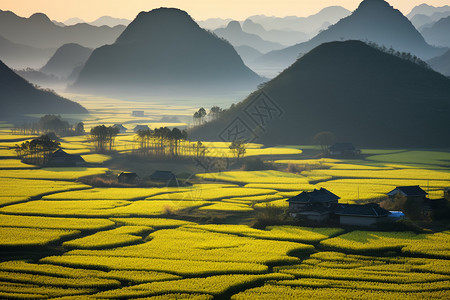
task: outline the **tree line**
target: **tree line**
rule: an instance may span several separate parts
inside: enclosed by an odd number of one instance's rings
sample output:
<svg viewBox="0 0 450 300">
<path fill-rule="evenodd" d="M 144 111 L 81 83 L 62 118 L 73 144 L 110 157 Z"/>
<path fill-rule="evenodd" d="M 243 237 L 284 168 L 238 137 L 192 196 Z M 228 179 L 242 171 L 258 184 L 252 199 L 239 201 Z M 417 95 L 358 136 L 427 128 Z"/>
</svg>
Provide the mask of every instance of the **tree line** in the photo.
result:
<svg viewBox="0 0 450 300">
<path fill-rule="evenodd" d="M 19 145 L 16 144 L 15 149 L 17 155 L 23 162 L 35 165 L 44 165 L 47 163 L 54 151 L 61 147 L 58 141 L 52 139 L 52 137 L 48 135 L 41 135 L 40 137 L 24 142 Z"/>
<path fill-rule="evenodd" d="M 210 120 L 214 120 L 220 117 L 226 110 L 223 109 L 217 106 L 212 106 L 208 114 L 205 108 L 202 107 L 197 111 L 193 114 L 193 117 L 194 125 L 201 125 L 206 121 L 206 117 L 208 116 Z"/>
<path fill-rule="evenodd" d="M 84 122 L 79 122 L 71 125 L 68 121 L 62 119 L 61 115 L 54 115 L 50 114 L 42 117 L 36 122 L 23 124 L 12 129 L 12 132 L 18 134 L 46 134 L 52 132 L 60 136 L 64 136 L 85 135 Z"/>
</svg>

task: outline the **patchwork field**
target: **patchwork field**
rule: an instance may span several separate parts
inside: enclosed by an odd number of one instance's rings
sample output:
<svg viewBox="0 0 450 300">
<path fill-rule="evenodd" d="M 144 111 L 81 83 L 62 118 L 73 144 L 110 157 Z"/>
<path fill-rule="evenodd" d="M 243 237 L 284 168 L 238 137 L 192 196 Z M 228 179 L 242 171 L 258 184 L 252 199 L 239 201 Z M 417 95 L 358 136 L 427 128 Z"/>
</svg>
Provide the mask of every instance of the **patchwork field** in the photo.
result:
<svg viewBox="0 0 450 300">
<path fill-rule="evenodd" d="M 0 133 L 0 231 L 0 299 L 129 299 L 330 299 L 450 299 L 450 232 L 448 228 L 427 233 L 358 230 L 351 228 L 338 228 L 279 225 L 256 229 L 249 226 L 255 216 L 269 208 L 286 209 L 288 197 L 323 187 L 338 195 L 341 203 L 360 203 L 385 201 L 387 192 L 401 185 L 420 185 L 433 198 L 442 198 L 444 188 L 450 187 L 450 154 L 444 151 L 410 151 L 406 149 L 363 149 L 364 159 L 322 159 L 306 156 L 302 150 L 315 151 L 316 146 L 283 146 L 267 148 L 258 144 L 248 145 L 246 156 L 266 157 L 275 170 L 247 171 L 236 169 L 214 173 L 184 174 L 193 184 L 179 187 L 159 187 L 131 186 L 97 187 L 82 183 L 79 179 L 86 176 L 103 176 L 111 172 L 130 171 L 113 167 L 118 153 L 100 154 L 92 153 L 89 141 L 84 137 L 66 137 L 60 145 L 69 152 L 82 154 L 88 165 L 84 167 L 63 167 L 43 168 L 25 164 L 15 158 L 11 140 L 26 140 L 31 136 L 14 135 L 4 129 Z M 125 123 L 127 127 L 149 120 L 148 124 L 160 124 L 156 112 L 140 120 L 127 113 L 119 116 L 106 108 L 92 114 L 86 125 Z M 208 157 L 232 157 L 227 143 L 204 143 L 210 150 Z M 133 147 L 134 134 L 128 133 L 119 136 L 115 144 L 121 154 Z M 182 120 L 185 113 L 178 107 L 172 107 Z M 152 168 L 153 161 L 141 168 Z"/>
</svg>

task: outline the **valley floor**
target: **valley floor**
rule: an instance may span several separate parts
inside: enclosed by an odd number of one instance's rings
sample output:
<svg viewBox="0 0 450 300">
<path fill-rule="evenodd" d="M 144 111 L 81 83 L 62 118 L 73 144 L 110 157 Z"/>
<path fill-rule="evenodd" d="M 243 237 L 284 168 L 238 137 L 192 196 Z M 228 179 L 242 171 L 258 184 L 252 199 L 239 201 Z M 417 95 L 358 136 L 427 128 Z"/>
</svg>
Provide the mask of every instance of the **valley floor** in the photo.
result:
<svg viewBox="0 0 450 300">
<path fill-rule="evenodd" d="M 192 162 L 158 163 L 153 160 L 137 159 L 128 163 L 125 158 L 134 139 L 133 134 L 121 134 L 116 141 L 116 154 L 91 154 L 90 145 L 84 137 L 62 138 L 61 145 L 67 152 L 81 154 L 89 165 L 82 167 L 40 168 L 22 163 L 10 147 L 33 136 L 11 135 L 7 124 L 2 123 L 0 133 L 0 248 L 0 298 L 32 299 L 112 299 L 125 298 L 166 299 L 327 299 L 331 297 L 346 299 L 448 299 L 450 295 L 450 233 L 448 224 L 441 224 L 440 229 L 424 233 L 359 230 L 351 228 L 332 228 L 279 225 L 260 230 L 249 227 L 258 211 L 263 211 L 267 204 L 284 209 L 288 207 L 286 199 L 303 191 L 323 187 L 340 196 L 342 203 L 381 202 L 390 190 L 400 185 L 419 185 L 428 192 L 431 198 L 441 198 L 443 189 L 450 187 L 450 152 L 445 150 L 363 149 L 361 159 L 315 159 L 316 146 L 281 146 L 267 148 L 257 144 L 248 145 L 246 156 L 259 157 L 271 163 L 275 170 L 251 171 L 234 170 L 212 173 L 207 173 Z M 159 187 L 91 187 L 78 178 L 122 171 L 137 171 L 142 178 L 163 167 L 190 181 L 193 185 Z M 221 143 L 205 143 L 212 159 L 229 155 L 228 145 Z M 92 124 L 106 121 L 105 116 L 116 121 L 118 116 L 98 113 L 92 116 Z M 297 173 L 285 171 L 294 165 Z"/>
</svg>

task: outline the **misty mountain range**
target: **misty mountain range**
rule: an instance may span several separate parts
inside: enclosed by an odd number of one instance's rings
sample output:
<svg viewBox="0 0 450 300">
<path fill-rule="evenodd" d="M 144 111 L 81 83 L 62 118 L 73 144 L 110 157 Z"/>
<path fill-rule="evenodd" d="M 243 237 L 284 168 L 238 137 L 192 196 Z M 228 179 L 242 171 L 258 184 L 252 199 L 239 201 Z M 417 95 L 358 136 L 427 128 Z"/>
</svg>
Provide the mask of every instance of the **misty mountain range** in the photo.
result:
<svg viewBox="0 0 450 300">
<path fill-rule="evenodd" d="M 200 94 L 238 90 L 253 90 L 263 79 L 243 64 L 243 62 L 232 45 L 198 26 L 186 12 L 177 9 L 161 8 L 146 12 L 141 12 L 112 45 L 108 45 L 95 49 L 83 68 L 74 84 L 70 87 L 70 91 L 134 94 L 165 94 L 180 95 Z"/>
<path fill-rule="evenodd" d="M 221 140 L 223 132 L 241 132 L 241 136 L 235 135 L 230 138 L 246 138 L 271 145 L 284 144 L 310 144 L 316 134 L 322 131 L 332 131 L 339 140 L 370 146 L 411 147 L 426 146 L 431 147 L 450 146 L 448 136 L 450 104 L 450 80 L 438 73 L 414 63 L 378 50 L 359 41 L 346 41 L 325 43 L 315 48 L 242 102 L 231 108 L 219 119 L 193 129 L 189 137 L 196 139 Z M 264 102 L 258 102 L 263 91 Z"/>
<path fill-rule="evenodd" d="M 393 74 L 416 80 L 420 77 L 428 83 L 431 77 L 443 84 L 434 86 L 430 83 L 421 90 L 413 90 L 419 96 L 427 95 L 432 87 L 436 89 L 437 101 L 447 92 L 446 81 L 428 69 L 399 63 L 400 58 L 388 58 L 362 43 L 328 43 L 344 40 L 359 40 L 375 42 L 388 48 L 411 53 L 427 60 L 431 67 L 449 77 L 450 62 L 448 48 L 429 45 L 446 45 L 447 19 L 443 18 L 425 30 L 426 40 L 407 18 L 383 0 L 364 0 L 353 14 L 337 6 L 328 8 L 313 16 L 305 18 L 291 17 L 281 18 L 261 16 L 251 16 L 241 23 L 230 20 L 224 23 L 225 28 L 216 30 L 215 34 L 202 29 L 186 12 L 176 9 L 162 8 L 140 13 L 128 26 L 100 27 L 84 24 L 57 26 L 42 14 L 35 14 L 29 18 L 21 18 L 10 12 L 0 11 L 0 25 L 0 35 L 6 33 L 7 37 L 0 38 L 0 57 L 9 67 L 22 68 L 33 66 L 35 70 L 16 71 L 21 76 L 34 83 L 70 84 L 68 91 L 106 95 L 124 95 L 128 96 L 149 95 L 163 96 L 222 95 L 255 90 L 257 85 L 266 80 L 252 71 L 267 68 L 273 75 L 293 63 L 300 67 L 288 69 L 265 86 L 273 86 L 273 82 L 281 83 L 280 79 L 302 86 L 311 99 L 315 95 L 311 88 L 322 89 L 323 81 L 315 69 L 330 73 L 349 79 L 332 88 L 325 85 L 337 98 L 358 96 L 362 99 L 367 92 L 383 86 L 389 95 L 375 94 L 388 100 L 391 95 L 400 95 L 400 91 L 407 86 L 401 80 L 398 91 L 379 77 L 361 82 L 364 90 L 357 88 L 354 93 L 348 94 L 359 78 L 369 78 L 344 52 L 355 53 L 356 49 L 364 54 L 355 55 L 369 71 L 385 74 L 366 61 L 363 55 L 380 59 L 379 63 Z M 297 58 L 304 56 L 319 58 L 323 56 L 324 62 L 332 63 L 323 49 L 335 54 L 336 59 L 351 62 L 352 67 L 343 74 L 329 66 Z M 310 22 L 325 29 L 311 40 L 283 48 L 282 40 L 305 39 L 305 28 L 295 27 L 302 22 Z M 296 95 L 302 95 L 301 90 L 280 84 L 287 91 L 283 94 L 274 87 L 275 94 L 290 99 L 289 91 Z M 410 98 L 419 103 L 424 100 L 405 92 Z M 307 80 L 305 72 L 311 73 L 317 82 Z M 221 19 L 207 21 L 216 25 L 222 23 Z M 22 89 L 17 77 L 12 85 Z M 263 54 L 275 46 L 281 49 Z M 295 110 L 300 108 L 288 104 L 287 108 Z M 86 47 L 80 40 L 94 45 Z M 5 67 L 1 71 L 9 74 L 10 70 Z M 307 143 L 306 136 L 298 136 Z M 431 14 L 444 12 L 431 10 Z M 325 48 L 319 48 L 323 43 L 327 43 Z M 58 44 L 70 39 L 70 43 Z M 349 136 L 357 140 L 361 136 Z M 341 132 L 346 133 L 348 128 L 344 128 Z M 306 72 L 298 70 L 301 66 Z M 29 38 L 34 33 L 37 37 Z M 382 103 L 383 108 L 389 104 Z"/>
<path fill-rule="evenodd" d="M 88 111 L 79 104 L 59 96 L 51 92 L 38 89 L 18 75 L 4 64 L 4 63 L 0 61 L 0 114 L 3 116 L 8 116 L 22 114 L 52 114 L 75 113 L 87 113 Z"/>
<path fill-rule="evenodd" d="M 417 29 L 420 30 L 425 26 L 429 27 L 430 26 L 440 19 L 445 17 L 450 16 L 450 6 L 448 5 L 440 7 L 436 7 L 425 4 L 421 4 L 413 8 L 411 12 L 407 15 L 406 15 Z"/>
<path fill-rule="evenodd" d="M 123 32 L 126 26 L 120 25 L 113 28 L 106 26 L 98 27 L 87 24 L 78 24 L 71 26 L 62 27 L 55 24 L 44 14 L 40 13 L 34 14 L 28 18 L 19 17 L 12 12 L 0 10 L 0 35 L 12 42 L 37 48 L 57 48 L 68 43 L 77 43 L 85 47 L 95 48 L 107 44 L 113 43 L 118 36 Z"/>
<path fill-rule="evenodd" d="M 406 17 L 400 12 L 383 0 L 364 0 L 352 14 L 323 31 L 307 42 L 302 43 L 280 50 L 273 51 L 266 54 L 258 59 L 250 65 L 255 70 L 262 68 L 273 67 L 280 72 L 295 61 L 299 56 L 304 54 L 323 43 L 332 41 L 351 40 L 362 40 L 374 42 L 388 48 L 392 47 L 396 50 L 404 52 L 409 52 L 424 59 L 428 59 L 440 55 L 445 52 L 446 48 L 440 49 L 427 44 L 422 36 Z"/>
<path fill-rule="evenodd" d="M 421 32 L 427 42 L 432 45 L 447 47 L 450 47 L 450 16 L 443 18 L 433 24 L 432 26 L 423 28 Z"/>
<path fill-rule="evenodd" d="M 253 48 L 259 51 L 259 52 L 266 53 L 270 51 L 284 48 L 285 46 L 279 43 L 272 42 L 264 40 L 258 35 L 249 33 L 243 31 L 239 22 L 235 21 L 231 21 L 225 28 L 220 28 L 213 31 L 216 35 L 229 41 L 234 47 L 243 46 L 248 46 Z"/>
<path fill-rule="evenodd" d="M 55 50 L 51 48 L 49 49 L 45 49 L 37 48 L 30 46 L 14 43 L 0 35 L 0 59 L 9 66 L 20 69 L 29 67 L 34 68 L 38 68 L 47 62 L 50 57 Z"/>
<path fill-rule="evenodd" d="M 87 22 L 79 18 L 71 18 L 63 22 L 52 21 L 56 24 L 62 26 L 69 26 L 81 23 L 86 23 L 96 27 L 105 26 L 114 27 L 119 25 L 128 26 L 130 22 L 132 21 L 124 18 L 116 18 L 109 16 L 103 16 L 91 22 Z"/>
<path fill-rule="evenodd" d="M 74 43 L 69 43 L 71 44 L 66 44 L 60 47 L 49 60 L 40 70 L 40 71 L 49 75 L 53 75 L 57 77 L 64 78 L 68 78 L 73 73 L 76 68 L 83 66 L 90 56 L 93 50 Z"/>
</svg>

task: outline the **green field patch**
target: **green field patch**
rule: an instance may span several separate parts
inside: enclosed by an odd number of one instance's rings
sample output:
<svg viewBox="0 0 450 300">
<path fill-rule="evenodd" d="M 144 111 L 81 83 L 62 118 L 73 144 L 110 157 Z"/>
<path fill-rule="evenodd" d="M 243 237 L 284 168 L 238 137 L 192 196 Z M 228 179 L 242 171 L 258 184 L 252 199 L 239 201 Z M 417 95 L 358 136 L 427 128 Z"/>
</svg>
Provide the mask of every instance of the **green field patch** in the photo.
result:
<svg viewBox="0 0 450 300">
<path fill-rule="evenodd" d="M 198 294 L 192 293 L 194 294 L 180 293 L 168 293 L 162 295 L 146 297 L 140 299 L 157 300 L 171 300 L 175 299 L 179 300 L 183 299 L 196 300 L 211 300 L 215 298 L 211 295 L 207 294 Z"/>
<path fill-rule="evenodd" d="M 411 254 L 416 255 L 423 255 L 436 257 L 450 259 L 450 231 L 445 231 L 443 232 L 439 232 L 437 233 L 424 235 L 424 237 L 419 243 L 409 242 L 402 250 L 403 253 Z"/>
<path fill-rule="evenodd" d="M 88 163 L 103 163 L 111 159 L 111 156 L 102 154 L 85 154 L 87 155 L 82 155 L 82 158 Z"/>
<path fill-rule="evenodd" d="M 253 211 L 253 208 L 252 208 L 247 204 L 229 203 L 225 202 L 222 202 L 218 203 L 214 203 L 210 205 L 206 205 L 199 208 L 199 210 L 206 211 L 215 211 L 234 212 L 246 212 Z"/>
<path fill-rule="evenodd" d="M 5 205 L 19 202 L 30 199 L 30 197 L 36 196 L 48 193 L 62 192 L 75 189 L 91 188 L 89 186 L 78 183 L 63 181 L 40 180 L 36 179 L 27 179 L 5 178 L 0 178 L 0 184 L 2 191 L 0 198 L 0 205 Z M 1 171 L 0 176 L 6 172 L 10 172 L 8 171 Z M 37 170 L 27 170 L 27 172 L 33 172 Z"/>
<path fill-rule="evenodd" d="M 339 288 L 361 290 L 379 291 L 400 292 L 408 293 L 415 292 L 442 291 L 446 291 L 450 290 L 450 281 L 425 282 L 417 283 L 388 283 L 384 282 L 380 283 L 371 281 L 336 280 L 328 279 L 302 278 L 302 279 L 280 281 L 276 281 L 278 285 L 284 285 L 296 287 L 325 288 Z"/>
<path fill-rule="evenodd" d="M 0 209 L 1 212 L 16 214 L 51 216 L 109 216 L 114 208 L 130 205 L 132 202 L 121 200 L 82 200 L 72 201 L 58 200 L 54 201 L 46 200 L 37 200 L 8 206 Z"/>
<path fill-rule="evenodd" d="M 230 198 L 227 200 L 232 200 L 239 201 L 247 203 L 258 202 L 264 202 L 282 199 L 283 197 L 277 194 L 269 194 L 265 195 L 253 196 L 244 197 L 240 197 Z"/>
<path fill-rule="evenodd" d="M 74 167 L 54 167 L 50 168 L 46 168 L 33 170 L 4 170 L 0 172 L 0 177 L 5 178 L 30 179 L 46 179 L 69 180 L 74 180 L 84 176 L 99 175 L 103 174 L 109 169 L 103 168 L 96 168 Z"/>
<path fill-rule="evenodd" d="M 359 182 L 352 183 L 346 180 L 333 180 L 317 184 L 317 189 L 324 188 L 332 192 L 340 197 L 340 203 L 351 203 L 361 201 L 373 201 L 387 198 L 386 193 L 390 191 L 396 187 L 392 185 L 391 186 L 368 184 L 363 184 Z"/>
<path fill-rule="evenodd" d="M 290 241 L 308 243 L 314 243 L 342 233 L 345 230 L 338 228 L 311 228 L 295 226 L 270 226 L 263 230 L 254 229 L 245 225 L 199 225 L 195 226 L 189 226 L 187 227 L 216 232 L 256 238 L 273 240 Z"/>
<path fill-rule="evenodd" d="M 302 191 L 310 191 L 314 190 L 315 186 L 310 184 L 306 184 L 278 183 L 253 183 L 249 184 L 246 184 L 245 187 L 248 188 L 256 188 L 271 189 L 281 191 L 296 191 L 299 193 Z"/>
<path fill-rule="evenodd" d="M 359 269 L 335 268 L 324 268 L 316 266 L 300 265 L 295 266 L 283 267 L 276 269 L 280 272 L 290 274 L 300 278 L 311 278 L 328 279 L 352 281 L 365 281 L 385 283 L 403 284 L 416 283 L 441 282 L 450 280 L 450 277 L 446 275 L 426 273 L 402 272 L 391 272 L 375 271 Z"/>
<path fill-rule="evenodd" d="M 40 200 L 8 206 L 0 209 L 0 212 L 4 212 L 13 214 L 17 214 L 51 216 L 69 216 L 110 217 L 143 216 L 156 216 L 167 213 L 169 211 L 195 207 L 200 207 L 208 202 L 198 201 L 170 201 L 172 200 L 136 201 L 133 202 L 121 200 Z"/>
<path fill-rule="evenodd" d="M 6 133 L 2 130 L 0 133 L 0 142 L 2 143 L 6 141 L 13 140 L 27 140 L 35 138 L 38 135 L 28 135 L 16 134 Z"/>
<path fill-rule="evenodd" d="M 238 288 L 243 288 L 246 286 L 251 286 L 259 282 L 263 283 L 264 281 L 271 280 L 282 279 L 288 277 L 286 274 L 274 274 L 254 275 L 226 275 L 212 276 L 204 278 L 194 278 L 182 279 L 174 281 L 164 282 L 156 282 L 126 287 L 120 289 L 102 292 L 96 294 L 93 296 L 100 298 L 107 298 L 116 297 L 123 298 L 148 296 L 169 293 L 201 293 L 210 294 L 218 296 Z"/>
<path fill-rule="evenodd" d="M 450 275 L 450 260 L 443 259 L 427 258 L 398 257 L 368 256 L 363 255 L 347 254 L 336 252 L 327 252 L 320 252 L 310 255 L 311 259 L 302 262 L 304 263 L 308 261 L 308 264 L 317 265 L 321 267 L 336 268 L 342 268 L 350 266 L 353 268 L 358 267 L 365 270 L 379 271 L 406 272 L 412 272 L 433 273 L 437 274 Z"/>
<path fill-rule="evenodd" d="M 349 251 L 362 252 L 366 251 L 381 252 L 396 250 L 417 255 L 423 255 L 450 258 L 450 235 L 448 231 L 439 233 L 429 234 L 417 234 L 410 232 L 382 232 L 360 231 L 355 231 L 333 238 L 322 241 L 322 245 L 343 251 Z"/>
<path fill-rule="evenodd" d="M 417 164 L 434 165 L 450 167 L 450 152 L 426 151 L 407 151 L 405 152 L 397 153 L 381 155 L 377 155 L 371 156 L 367 158 L 369 160 L 383 162 L 397 163 L 406 164 Z"/>
<path fill-rule="evenodd" d="M 122 200 L 143 199 L 151 196 L 173 192 L 177 192 L 181 189 L 174 187 L 166 187 L 162 188 L 96 188 L 87 190 L 73 191 L 55 194 L 43 197 L 43 199 L 48 199 L 79 200 Z"/>
<path fill-rule="evenodd" d="M 122 270 L 112 270 L 100 276 L 100 277 L 120 280 L 121 281 L 127 281 L 139 283 L 158 281 L 165 281 L 170 280 L 181 279 L 181 277 L 176 275 L 171 274 L 162 272 L 146 271 Z"/>
<path fill-rule="evenodd" d="M 68 296 L 89 294 L 94 292 L 97 290 L 90 288 L 72 288 L 62 287 L 44 286 L 32 284 L 16 283 L 1 281 L 0 284 L 0 297 L 7 299 L 11 298 L 22 299 L 26 298 L 33 299 L 43 299 L 51 297 L 55 297 Z"/>
<path fill-rule="evenodd" d="M 0 227 L 0 246 L 13 246 L 17 247 L 22 246 L 40 246 L 48 244 L 59 240 L 62 238 L 64 238 L 79 234 L 81 232 L 74 230 L 46 229 L 36 228 L 8 227 Z"/>
<path fill-rule="evenodd" d="M 120 224 L 135 226 L 146 226 L 151 227 L 155 229 L 161 229 L 174 228 L 179 227 L 185 225 L 196 225 L 196 223 L 187 221 L 173 219 L 155 218 L 111 218 L 111 220 Z"/>
<path fill-rule="evenodd" d="M 231 300 L 240 300 L 259 299 L 263 300 L 282 299 L 316 299 L 320 300 L 339 299 L 378 299 L 382 300 L 401 299 L 446 299 L 448 295 L 448 291 L 439 291 L 411 293 L 380 291 L 374 291 L 359 289 L 335 288 L 318 288 L 296 287 L 276 285 L 272 283 L 264 286 L 246 290 L 242 292 L 232 296 Z"/>
<path fill-rule="evenodd" d="M 0 150 L 0 157 L 15 158 L 17 157 L 17 154 L 15 150 L 14 149 L 10 149 L 7 147 L 1 147 Z M 11 145 L 12 148 L 15 145 Z"/>
<path fill-rule="evenodd" d="M 262 203 L 258 203 L 254 205 L 254 208 L 264 208 L 268 205 L 283 208 L 288 208 L 289 206 L 288 202 L 286 200 L 288 199 L 279 199 L 281 200 L 276 200 L 268 202 Z M 297 192 L 294 194 L 291 195 L 294 196 L 298 194 L 298 192 Z"/>
<path fill-rule="evenodd" d="M 44 264 L 30 263 L 22 261 L 8 261 L 0 263 L 0 270 L 2 271 L 17 272 L 51 276 L 60 277 L 76 278 L 95 277 L 105 277 L 107 273 L 103 271 L 73 268 L 66 267 L 48 264 Z"/>
<path fill-rule="evenodd" d="M 441 171 L 421 169 L 412 169 L 390 170 L 335 170 L 329 169 L 327 170 L 318 170 L 306 171 L 302 172 L 302 175 L 309 176 L 319 176 L 326 175 L 331 176 L 335 178 L 367 178 L 390 179 L 400 179 L 423 180 L 450 180 L 450 173 Z"/>
<path fill-rule="evenodd" d="M 42 275 L 31 274 L 0 271 L 0 281 L 9 281 L 14 282 L 35 284 L 47 286 L 57 286 L 75 288 L 109 288 L 116 287 L 120 286 L 120 282 L 116 280 L 112 279 L 108 279 L 88 277 L 72 278 L 57 277 Z"/>
<path fill-rule="evenodd" d="M 130 244 L 135 243 L 142 241 L 142 237 L 139 235 L 152 230 L 152 228 L 144 226 L 124 226 L 106 231 L 101 231 L 91 235 L 81 238 L 64 242 L 62 246 L 73 248 L 88 249 L 111 248 Z"/>
<path fill-rule="evenodd" d="M 115 256 L 120 257 L 142 257 L 181 260 L 212 261 L 235 262 L 261 263 L 268 264 L 274 263 L 295 262 L 299 259 L 288 255 L 291 253 L 304 252 L 308 252 L 313 250 L 313 246 L 285 241 L 265 240 L 208 231 L 195 228 L 188 228 L 182 227 L 174 229 L 159 230 L 152 233 L 148 236 L 149 241 L 142 244 L 117 248 L 109 250 L 74 250 L 67 253 L 71 255 Z"/>
<path fill-rule="evenodd" d="M 137 270 L 163 272 L 185 276 L 198 276 L 214 274 L 245 273 L 263 273 L 268 271 L 267 266 L 261 264 L 249 263 L 226 262 L 208 261 L 202 261 L 175 259 L 160 259 L 140 257 L 101 256 L 85 255 L 63 255 L 61 256 L 53 256 L 42 258 L 40 262 L 62 265 L 85 268 L 101 268 L 111 270 Z"/>
<path fill-rule="evenodd" d="M 22 163 L 21 160 L 17 159 L 0 159 L 0 169 L 9 169 L 28 168 L 34 168 L 35 166 Z"/>
<path fill-rule="evenodd" d="M 0 226 L 5 227 L 18 227 L 41 228 L 57 229 L 76 230 L 96 230 L 105 229 L 113 226 L 115 222 L 105 219 L 96 219 L 90 218 L 86 219 L 76 218 L 61 218 L 49 217 L 29 216 L 7 215 L 0 214 Z"/>
<path fill-rule="evenodd" d="M 279 183 L 302 184 L 308 184 L 309 180 L 305 176 L 284 172 L 272 170 L 268 170 L 266 171 L 231 171 L 216 173 L 204 173 L 196 174 L 196 176 L 203 179 L 214 180 L 219 180 L 228 182 L 244 184 L 255 183 Z"/>
<path fill-rule="evenodd" d="M 244 197 L 264 195 L 271 195 L 276 193 L 276 190 L 260 189 L 249 188 L 235 187 L 217 188 L 206 189 L 176 193 L 158 195 L 151 197 L 147 198 L 147 200 L 168 200 L 166 199 L 175 200 L 205 200 L 203 201 L 212 200 L 220 200 L 226 198 Z"/>
</svg>

